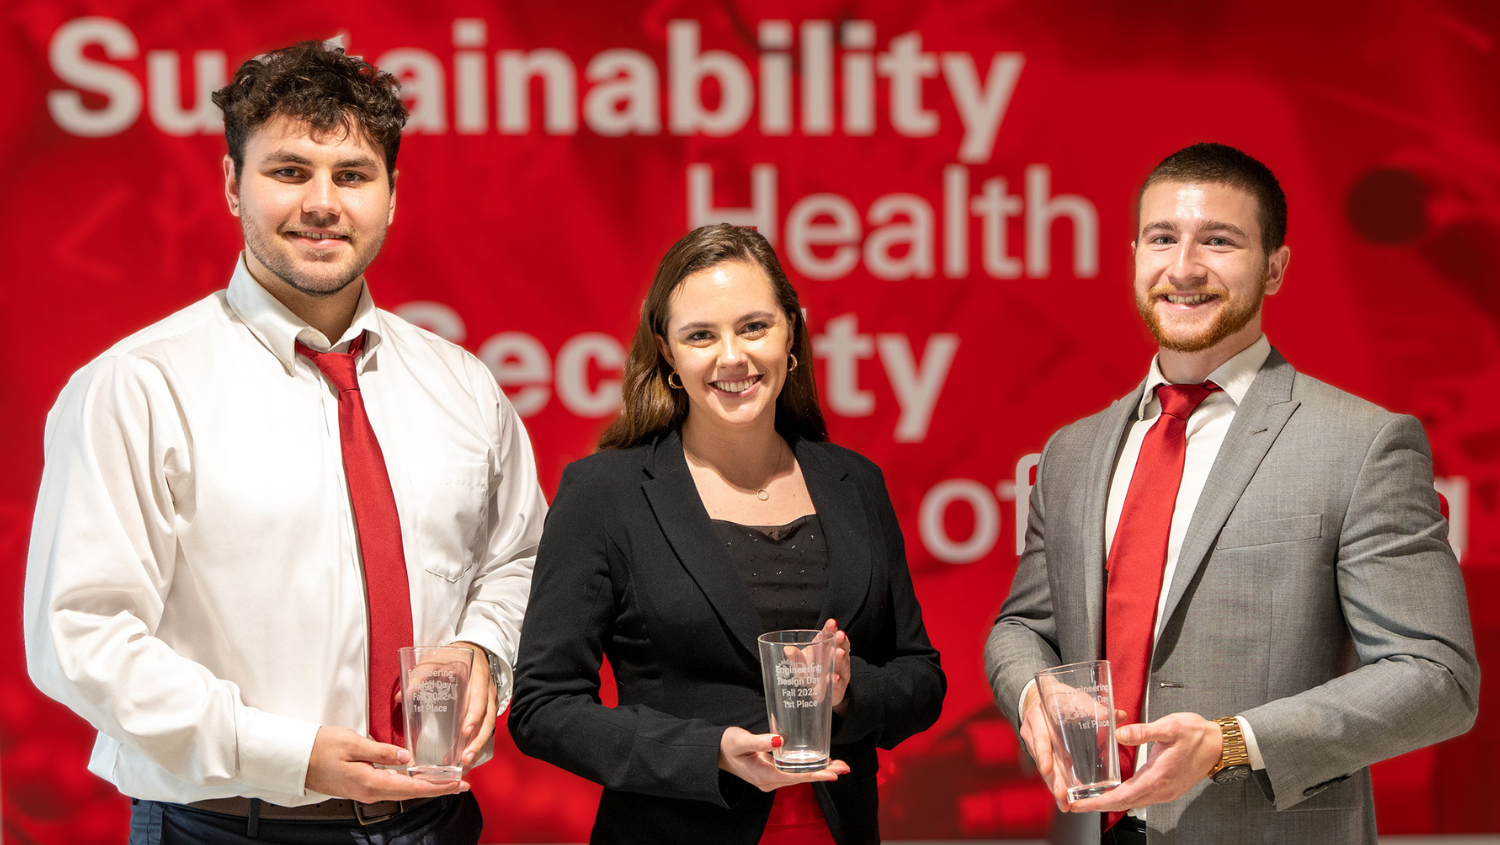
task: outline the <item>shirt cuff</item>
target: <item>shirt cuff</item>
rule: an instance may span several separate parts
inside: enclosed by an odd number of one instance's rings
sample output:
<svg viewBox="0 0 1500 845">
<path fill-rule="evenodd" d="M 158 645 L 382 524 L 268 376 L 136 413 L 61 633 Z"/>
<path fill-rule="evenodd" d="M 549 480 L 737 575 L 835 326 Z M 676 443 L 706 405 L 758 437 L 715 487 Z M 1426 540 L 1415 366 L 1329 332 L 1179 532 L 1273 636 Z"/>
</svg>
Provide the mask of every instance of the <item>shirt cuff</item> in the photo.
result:
<svg viewBox="0 0 1500 845">
<path fill-rule="evenodd" d="M 1246 718 L 1235 716 L 1238 723 L 1245 742 L 1252 770 L 1264 770 L 1266 766 L 1258 748 L 1253 732 Z"/>
<path fill-rule="evenodd" d="M 1022 723 L 1017 726 L 1018 730 L 1024 724 L 1025 718 L 1024 706 L 1027 695 L 1036 685 L 1035 679 L 1027 682 L 1018 699 L 1017 706 L 1018 722 Z"/>
<path fill-rule="evenodd" d="M 318 725 L 252 708 L 245 708 L 240 711 L 241 719 L 238 735 L 240 751 L 239 780 L 246 784 L 281 793 L 301 796 L 306 794 L 305 781 Z"/>
</svg>

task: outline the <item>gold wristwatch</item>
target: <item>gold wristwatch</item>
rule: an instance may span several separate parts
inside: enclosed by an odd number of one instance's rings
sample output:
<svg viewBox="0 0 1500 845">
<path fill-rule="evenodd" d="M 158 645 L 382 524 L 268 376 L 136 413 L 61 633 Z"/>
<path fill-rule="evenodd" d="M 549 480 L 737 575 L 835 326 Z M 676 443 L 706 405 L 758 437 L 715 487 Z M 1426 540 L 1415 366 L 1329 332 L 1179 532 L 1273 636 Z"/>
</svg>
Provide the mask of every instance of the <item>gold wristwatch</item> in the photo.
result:
<svg viewBox="0 0 1500 845">
<path fill-rule="evenodd" d="M 1222 753 L 1220 761 L 1208 775 L 1215 783 L 1222 784 L 1234 783 L 1243 780 L 1249 776 L 1251 771 L 1249 754 L 1240 723 L 1236 717 L 1226 717 L 1215 720 L 1219 726 L 1222 734 Z"/>
</svg>

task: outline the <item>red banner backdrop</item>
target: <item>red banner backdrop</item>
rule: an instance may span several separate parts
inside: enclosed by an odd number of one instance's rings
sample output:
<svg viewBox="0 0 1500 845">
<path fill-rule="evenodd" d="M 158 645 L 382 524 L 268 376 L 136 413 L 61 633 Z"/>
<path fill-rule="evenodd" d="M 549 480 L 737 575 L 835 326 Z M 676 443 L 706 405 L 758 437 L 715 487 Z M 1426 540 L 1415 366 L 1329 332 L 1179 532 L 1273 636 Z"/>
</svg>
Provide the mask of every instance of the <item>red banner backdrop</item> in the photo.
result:
<svg viewBox="0 0 1500 845">
<path fill-rule="evenodd" d="M 718 219 L 757 226 L 773 239 L 806 305 L 818 352 L 817 373 L 833 436 L 885 468 L 930 632 L 949 673 L 950 691 L 940 723 L 883 758 L 884 834 L 892 839 L 1032 838 L 1048 830 L 1051 806 L 993 705 L 981 671 L 981 644 L 1015 570 L 1017 502 L 1024 507 L 1029 461 L 1051 431 L 1123 395 L 1144 375 L 1152 349 L 1127 293 L 1135 191 L 1148 169 L 1168 152 L 1201 139 L 1236 144 L 1273 166 L 1290 196 L 1292 263 L 1284 291 L 1268 303 L 1267 334 L 1298 368 L 1425 422 L 1470 590 L 1482 662 L 1500 647 L 1500 522 L 1500 260 L 1500 113 L 1494 106 L 1500 7 L 1478 3 L 1259 4 L 1231 10 L 1186 3 L 1128 4 L 801 2 L 506 4 L 473 0 L 340 4 L 200 2 L 173 9 L 129 0 L 9 0 L 0 11 L 0 73 L 8 93 L 0 140 L 4 177 L 0 436 L 0 597 L 8 597 L 0 639 L 0 769 L 6 840 L 54 843 L 121 842 L 128 802 L 84 770 L 93 730 L 29 686 L 22 662 L 19 601 L 45 414 L 68 375 L 119 338 L 225 285 L 241 240 L 222 198 L 222 128 L 207 95 L 245 58 L 295 40 L 343 35 L 349 49 L 402 76 L 413 113 L 400 161 L 399 215 L 370 275 L 377 302 L 464 344 L 488 364 L 527 421 L 549 494 L 565 464 L 587 453 L 616 406 L 624 344 L 657 259 L 686 229 Z M 1380 827 L 1386 833 L 1495 831 L 1494 814 L 1469 798 L 1497 755 L 1500 727 L 1489 701 L 1470 735 L 1375 767 Z M 517 753 L 504 737 L 495 760 L 473 775 L 493 843 L 584 840 L 598 788 Z"/>
</svg>

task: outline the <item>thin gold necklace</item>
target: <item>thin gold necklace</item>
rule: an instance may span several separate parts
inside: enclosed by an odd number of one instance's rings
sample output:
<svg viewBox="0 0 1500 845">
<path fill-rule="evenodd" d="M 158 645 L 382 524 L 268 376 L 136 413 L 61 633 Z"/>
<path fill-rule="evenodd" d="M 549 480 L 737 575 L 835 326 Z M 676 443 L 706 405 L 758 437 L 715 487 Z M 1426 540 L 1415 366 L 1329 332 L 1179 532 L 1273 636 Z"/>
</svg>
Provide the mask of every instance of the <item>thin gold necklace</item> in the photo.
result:
<svg viewBox="0 0 1500 845">
<path fill-rule="evenodd" d="M 684 453 L 700 466 L 708 469 L 721 479 L 725 484 L 735 490 L 748 491 L 749 488 L 742 487 L 732 482 L 720 472 L 714 466 L 693 454 L 684 447 Z M 770 498 L 768 487 L 781 470 L 784 455 L 792 450 L 787 446 L 784 453 L 778 455 L 778 461 L 765 485 L 756 489 L 755 493 L 757 500 L 766 501 Z"/>
</svg>

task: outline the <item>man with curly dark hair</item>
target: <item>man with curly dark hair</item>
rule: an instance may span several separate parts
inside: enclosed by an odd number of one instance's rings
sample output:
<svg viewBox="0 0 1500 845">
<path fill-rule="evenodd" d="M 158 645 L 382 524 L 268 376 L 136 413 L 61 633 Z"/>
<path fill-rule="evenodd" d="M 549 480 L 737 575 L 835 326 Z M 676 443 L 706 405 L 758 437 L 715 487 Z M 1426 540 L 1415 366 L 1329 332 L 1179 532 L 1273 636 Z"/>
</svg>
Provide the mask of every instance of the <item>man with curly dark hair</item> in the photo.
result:
<svg viewBox="0 0 1500 845">
<path fill-rule="evenodd" d="M 525 428 L 485 367 L 466 351 L 375 307 L 365 278 L 394 216 L 397 150 L 406 116 L 395 79 L 332 44 L 305 42 L 247 61 L 214 99 L 226 115 L 225 195 L 244 232 L 244 248 L 227 288 L 122 341 L 74 375 L 47 419 L 46 461 L 28 562 L 25 621 L 29 670 L 37 686 L 84 717 L 100 732 L 89 767 L 133 799 L 131 842 L 478 842 L 482 819 L 459 770 L 443 781 L 410 776 L 401 709 L 399 648 L 450 645 L 471 666 L 467 695 L 444 703 L 459 719 L 462 773 L 487 755 L 497 712 L 503 711 L 545 509 Z M 421 689 L 424 702 L 454 692 L 441 685 Z"/>
</svg>

